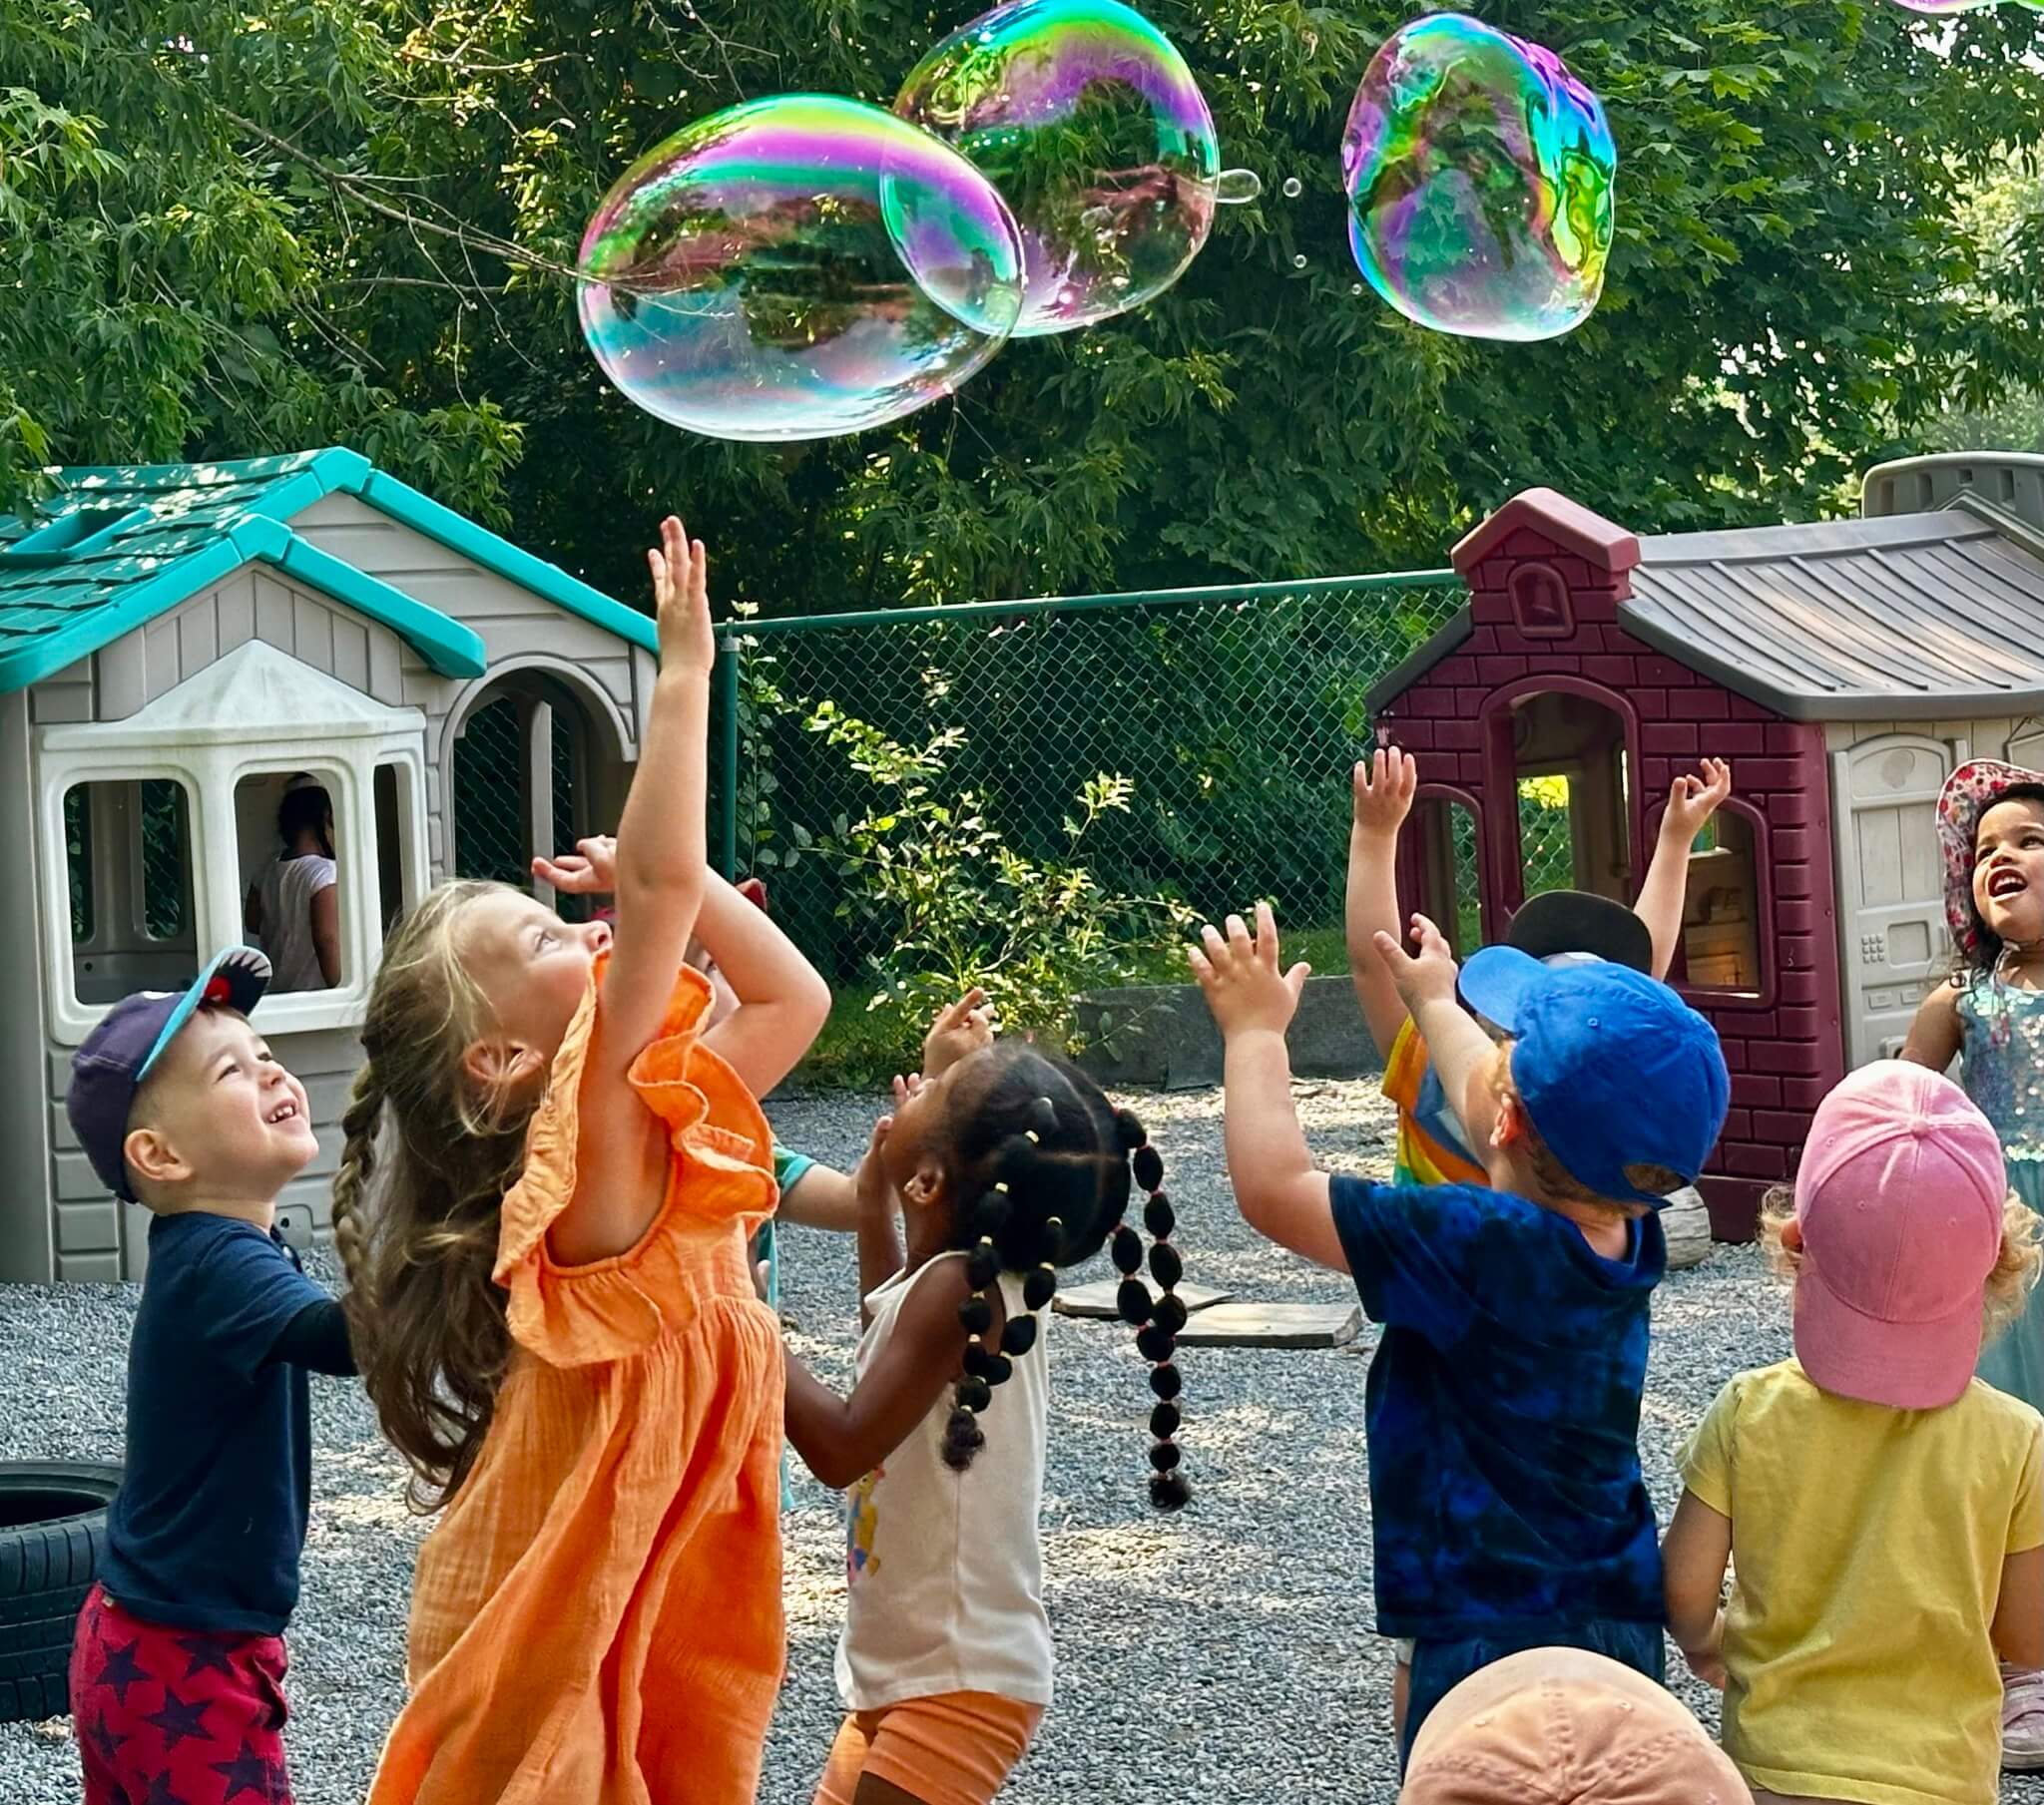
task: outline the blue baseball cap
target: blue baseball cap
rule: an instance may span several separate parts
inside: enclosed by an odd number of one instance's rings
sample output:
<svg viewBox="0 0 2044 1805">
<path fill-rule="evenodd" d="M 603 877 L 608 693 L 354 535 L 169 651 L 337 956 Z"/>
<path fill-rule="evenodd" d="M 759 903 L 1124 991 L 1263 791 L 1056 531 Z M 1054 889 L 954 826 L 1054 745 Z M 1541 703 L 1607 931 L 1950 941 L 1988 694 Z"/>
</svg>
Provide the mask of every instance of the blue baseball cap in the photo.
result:
<svg viewBox="0 0 2044 1805">
<path fill-rule="evenodd" d="M 1730 1080 L 1716 1030 L 1668 987 L 1645 974 L 1614 963 L 1551 967 L 1514 948 L 1498 946 L 1478 951 L 1460 972 L 1463 1002 L 1512 1038 L 1511 1077 L 1535 1129 L 1568 1173 L 1594 1195 L 1661 1206 L 1665 1197 L 1636 1187 L 1625 1175 L 1628 1165 L 1651 1164 L 1668 1168 L 1693 1185 L 1722 1130 L 1729 1108 Z"/>
<path fill-rule="evenodd" d="M 118 1001 L 74 1054 L 66 1100 L 68 1119 L 97 1175 L 118 1198 L 136 1201 L 123 1150 L 135 1097 L 154 1066 L 201 1007 L 221 1006 L 247 1016 L 265 993 L 271 978 L 271 962 L 257 949 L 237 945 L 218 954 L 184 992 L 140 992 Z"/>
</svg>

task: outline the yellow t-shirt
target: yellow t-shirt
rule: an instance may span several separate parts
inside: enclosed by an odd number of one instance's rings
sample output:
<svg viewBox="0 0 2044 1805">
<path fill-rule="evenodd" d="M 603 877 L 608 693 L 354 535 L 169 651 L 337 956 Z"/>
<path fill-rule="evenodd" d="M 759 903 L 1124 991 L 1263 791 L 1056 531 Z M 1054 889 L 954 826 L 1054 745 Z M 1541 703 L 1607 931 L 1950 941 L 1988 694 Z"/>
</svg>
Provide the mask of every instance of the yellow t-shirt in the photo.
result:
<svg viewBox="0 0 2044 1805">
<path fill-rule="evenodd" d="M 1793 1360 L 1734 1377 L 1718 1396 L 1681 1461 L 1687 1490 L 1732 1521 L 1735 1581 L 1725 1632 L 1724 1746 L 1752 1785 L 1774 1792 L 1884 1805 L 1995 1805 L 2002 1688 L 1990 1634 L 2005 1557 L 2044 1545 L 2044 1416 L 1976 1379 L 1950 1407 L 1906 1412 L 1821 1392 Z"/>
</svg>

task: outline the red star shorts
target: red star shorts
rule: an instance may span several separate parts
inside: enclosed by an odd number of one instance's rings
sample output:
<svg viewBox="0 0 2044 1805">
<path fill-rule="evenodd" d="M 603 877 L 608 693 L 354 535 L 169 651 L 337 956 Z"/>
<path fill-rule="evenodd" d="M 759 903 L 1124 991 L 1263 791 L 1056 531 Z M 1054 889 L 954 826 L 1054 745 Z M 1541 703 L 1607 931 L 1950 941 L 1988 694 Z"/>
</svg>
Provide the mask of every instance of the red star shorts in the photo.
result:
<svg viewBox="0 0 2044 1805">
<path fill-rule="evenodd" d="M 96 1585 L 79 1616 L 70 1670 L 70 1696 L 83 1769 L 85 1805 L 291 1805 L 283 1748 L 285 1648 L 281 1637 L 178 1630 L 128 1615 Z"/>
</svg>

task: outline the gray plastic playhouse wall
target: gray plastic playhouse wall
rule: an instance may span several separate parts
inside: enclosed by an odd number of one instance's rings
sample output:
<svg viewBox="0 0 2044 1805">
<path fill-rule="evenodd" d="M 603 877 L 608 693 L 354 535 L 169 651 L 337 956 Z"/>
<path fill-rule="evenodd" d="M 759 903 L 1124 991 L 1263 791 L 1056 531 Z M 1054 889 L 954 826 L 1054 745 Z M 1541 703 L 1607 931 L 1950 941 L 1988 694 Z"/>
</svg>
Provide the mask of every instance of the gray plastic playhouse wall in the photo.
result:
<svg viewBox="0 0 2044 1805">
<path fill-rule="evenodd" d="M 650 655 L 349 497 L 336 493 L 293 519 L 292 528 L 314 546 L 474 629 L 485 642 L 490 669 L 473 680 L 440 677 L 394 633 L 265 567 L 246 568 L 44 682 L 0 699 L 0 842 L 16 855 L 0 861 L 0 991 L 17 1006 L 17 1030 L 0 1039 L 0 1280 L 110 1280 L 139 1271 L 139 1239 L 78 1148 L 62 1107 L 72 1049 L 54 1033 L 40 937 L 69 934 L 69 923 L 42 920 L 36 861 L 19 855 L 35 844 L 34 734 L 50 723 L 123 720 L 252 638 L 258 639 L 387 705 L 422 710 L 429 870 L 412 881 L 414 891 L 446 875 L 452 753 L 462 723 L 495 683 L 539 672 L 578 697 L 590 732 L 595 811 L 612 820 L 633 762 L 656 669 Z M 274 1051 L 306 1085 L 319 1143 L 318 1157 L 285 1194 L 284 1204 L 323 1228 L 341 1139 L 337 1125 L 360 1053 L 354 1028 L 280 1035 Z M 139 960 L 130 975 L 149 983 L 164 976 Z M 38 858 L 63 858 L 63 848 L 37 847 Z"/>
</svg>

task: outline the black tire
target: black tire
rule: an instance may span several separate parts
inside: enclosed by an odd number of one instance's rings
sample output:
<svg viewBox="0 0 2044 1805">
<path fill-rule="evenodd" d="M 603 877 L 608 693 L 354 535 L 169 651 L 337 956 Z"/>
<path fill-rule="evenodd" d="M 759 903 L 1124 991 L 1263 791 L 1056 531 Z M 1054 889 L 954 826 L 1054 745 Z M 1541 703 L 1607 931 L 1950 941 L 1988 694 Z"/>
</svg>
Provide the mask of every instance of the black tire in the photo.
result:
<svg viewBox="0 0 2044 1805">
<path fill-rule="evenodd" d="M 95 1580 L 107 1532 L 107 1510 L 122 1480 L 120 1467 L 93 1463 L 0 1462 L 0 1722 L 41 1720 L 68 1711 L 68 1667 L 76 1619 Z"/>
</svg>

